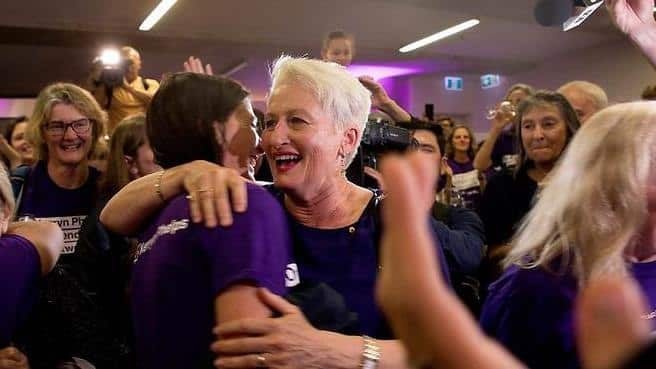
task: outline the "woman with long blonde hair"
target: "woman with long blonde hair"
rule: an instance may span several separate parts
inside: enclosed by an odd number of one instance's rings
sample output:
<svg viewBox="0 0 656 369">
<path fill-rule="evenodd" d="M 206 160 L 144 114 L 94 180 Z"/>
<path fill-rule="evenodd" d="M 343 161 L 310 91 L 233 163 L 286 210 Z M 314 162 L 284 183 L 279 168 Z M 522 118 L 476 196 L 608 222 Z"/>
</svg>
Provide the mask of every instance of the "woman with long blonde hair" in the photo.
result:
<svg viewBox="0 0 656 369">
<path fill-rule="evenodd" d="M 552 174 L 548 183 L 540 193 L 538 201 L 521 225 L 505 263 L 508 268 L 500 279 L 490 287 L 489 297 L 484 306 L 481 319 L 484 330 L 497 339 L 531 368 L 579 368 L 573 329 L 573 300 L 580 288 L 592 278 L 613 273 L 632 274 L 648 297 L 651 308 L 643 316 L 650 320 L 656 317 L 656 222 L 656 125 L 656 103 L 629 103 L 608 108 L 595 115 L 573 139 L 566 154 Z"/>
</svg>

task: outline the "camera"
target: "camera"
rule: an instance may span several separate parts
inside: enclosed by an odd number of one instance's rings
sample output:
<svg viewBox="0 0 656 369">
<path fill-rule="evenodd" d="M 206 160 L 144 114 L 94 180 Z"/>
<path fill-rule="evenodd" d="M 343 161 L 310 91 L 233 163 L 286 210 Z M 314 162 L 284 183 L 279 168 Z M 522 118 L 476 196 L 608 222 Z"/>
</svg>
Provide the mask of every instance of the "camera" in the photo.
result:
<svg viewBox="0 0 656 369">
<path fill-rule="evenodd" d="M 356 156 L 347 171 L 347 176 L 351 182 L 364 187 L 377 188 L 378 184 L 371 178 L 364 173 L 364 167 L 370 167 L 374 169 L 378 169 L 378 161 L 381 155 L 392 152 L 404 152 L 418 147 L 418 142 L 412 137 L 412 133 L 407 129 L 393 125 L 388 121 L 377 119 L 370 119 L 366 125 L 363 134 L 360 147 Z"/>
<path fill-rule="evenodd" d="M 105 49 L 99 56 L 94 59 L 94 63 L 100 63 L 102 68 L 99 79 L 99 82 L 110 88 L 121 85 L 122 84 L 126 73 L 131 63 L 131 60 L 124 58 L 117 49 Z"/>
</svg>

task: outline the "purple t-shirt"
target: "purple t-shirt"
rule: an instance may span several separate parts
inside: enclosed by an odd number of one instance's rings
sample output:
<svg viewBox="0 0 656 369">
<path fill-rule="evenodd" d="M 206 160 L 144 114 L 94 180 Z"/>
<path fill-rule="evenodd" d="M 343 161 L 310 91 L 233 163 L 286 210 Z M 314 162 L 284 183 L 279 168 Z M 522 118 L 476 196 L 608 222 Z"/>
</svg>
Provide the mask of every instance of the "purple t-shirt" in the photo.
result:
<svg viewBox="0 0 656 369">
<path fill-rule="evenodd" d="M 94 205 L 97 191 L 97 182 L 101 173 L 93 167 L 89 167 L 89 174 L 86 182 L 80 187 L 76 189 L 67 189 L 59 187 L 48 175 L 45 161 L 39 161 L 32 169 L 23 186 L 23 192 L 17 213 L 18 218 L 26 216 L 40 220 L 55 222 L 62 230 L 64 234 L 64 249 L 58 264 L 64 264 L 68 262 L 67 255 L 74 253 L 76 244 L 79 237 L 79 231 L 84 220 Z"/>
<path fill-rule="evenodd" d="M 462 200 L 462 207 L 473 210 L 477 210 L 482 196 L 481 185 L 479 178 L 479 172 L 473 166 L 473 162 L 469 161 L 466 163 L 460 163 L 450 158 L 446 161 L 453 172 L 452 182 L 453 190 L 457 192 Z"/>
<path fill-rule="evenodd" d="M 289 254 L 290 242 L 286 217 L 278 202 L 262 188 L 247 184 L 249 206 L 247 212 L 234 214 L 234 224 L 230 227 L 209 228 L 190 222 L 188 201 L 183 195 L 171 200 L 141 235 L 136 254 L 131 284 L 131 292 L 137 355 L 140 369 L 196 368 L 211 367 L 212 356 L 208 348 L 214 338 L 211 331 L 215 324 L 214 299 L 224 290 L 235 283 L 246 282 L 269 289 L 280 296 L 286 293 L 286 283 L 285 272 L 290 260 Z"/>
<path fill-rule="evenodd" d="M 41 277 L 41 267 L 39 255 L 33 244 L 21 236 L 7 234 L 0 236 L 0 348 L 8 346 L 16 329 L 26 317 L 38 297 L 38 283 Z"/>
<path fill-rule="evenodd" d="M 554 263 L 553 273 L 543 268 L 521 269 L 513 266 L 496 282 L 491 285 L 481 315 L 481 325 L 485 332 L 496 339 L 531 369 L 574 368 L 579 369 L 580 365 L 576 349 L 573 310 L 578 288 L 576 281 L 570 274 L 558 274 L 558 263 Z M 656 308 L 656 262 L 631 264 L 633 274 L 648 299 L 651 312 Z"/>
</svg>

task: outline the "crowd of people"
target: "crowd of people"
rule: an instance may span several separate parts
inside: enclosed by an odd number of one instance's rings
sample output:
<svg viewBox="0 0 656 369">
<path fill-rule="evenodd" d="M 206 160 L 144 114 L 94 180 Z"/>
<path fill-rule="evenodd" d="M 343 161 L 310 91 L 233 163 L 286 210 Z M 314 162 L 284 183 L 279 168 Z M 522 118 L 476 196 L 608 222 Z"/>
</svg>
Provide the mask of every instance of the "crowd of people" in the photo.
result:
<svg viewBox="0 0 656 369">
<path fill-rule="evenodd" d="M 33 113 L 10 124 L 0 144 L 4 165 L 0 168 L 0 369 L 261 368 L 562 368 L 611 369 L 648 367 L 656 360 L 649 338 L 656 318 L 656 186 L 656 105 L 650 101 L 610 105 L 602 87 L 586 81 L 572 81 L 551 92 L 516 83 L 489 115 L 491 129 L 479 147 L 470 126 L 447 117 L 415 118 L 394 101 L 374 78 L 353 76 L 346 68 L 355 56 L 354 37 L 334 31 L 323 42 L 320 59 L 281 57 L 273 63 L 265 113 L 253 109 L 247 87 L 229 78 L 213 75 L 211 66 L 192 56 L 183 64 L 184 72 L 170 73 L 159 82 L 140 76 L 141 58 L 133 47 L 120 49 L 125 62 L 123 80 L 108 86 L 97 64 L 83 87 L 68 83 L 53 83 L 39 92 Z M 376 179 L 376 188 L 362 187 L 349 177 L 347 169 L 356 158 L 373 108 L 384 113 L 392 125 L 406 129 L 413 142 L 404 153 L 387 153 L 366 173 Z M 611 18 L 656 67 L 656 28 L 652 0 L 606 0 Z"/>
</svg>

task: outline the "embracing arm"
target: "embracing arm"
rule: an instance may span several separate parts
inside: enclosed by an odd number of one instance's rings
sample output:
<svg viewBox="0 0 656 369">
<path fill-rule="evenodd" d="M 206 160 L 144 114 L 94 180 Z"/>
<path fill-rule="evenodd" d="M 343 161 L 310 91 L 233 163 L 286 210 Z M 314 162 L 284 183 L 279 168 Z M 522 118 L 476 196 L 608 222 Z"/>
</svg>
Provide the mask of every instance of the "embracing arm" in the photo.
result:
<svg viewBox="0 0 656 369">
<path fill-rule="evenodd" d="M 232 224 L 232 210 L 239 212 L 245 211 L 247 206 L 246 184 L 236 171 L 205 161 L 194 161 L 181 165 L 148 175 L 131 182 L 118 192 L 107 204 L 100 214 L 100 222 L 112 231 L 124 235 L 134 235 L 143 226 L 144 222 L 164 206 L 166 201 L 184 192 L 190 193 L 193 199 L 190 203 L 191 220 L 196 223 L 203 221 L 207 227 L 214 227 L 218 224 L 228 226 Z M 162 198 L 158 195 L 156 189 L 159 184 Z"/>
<path fill-rule="evenodd" d="M 8 229 L 7 233 L 21 236 L 30 241 L 36 249 L 39 255 L 42 275 L 49 273 L 55 265 L 63 249 L 63 234 L 61 230 L 56 224 L 49 222 L 38 222 L 31 221 L 27 222 L 16 222 L 11 224 Z"/>
<path fill-rule="evenodd" d="M 606 0 L 606 6 L 613 21 L 618 29 L 630 38 L 633 43 L 637 46 L 647 58 L 652 65 L 656 68 L 656 23 L 653 12 L 654 4 L 653 0 Z"/>
</svg>

